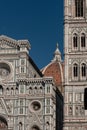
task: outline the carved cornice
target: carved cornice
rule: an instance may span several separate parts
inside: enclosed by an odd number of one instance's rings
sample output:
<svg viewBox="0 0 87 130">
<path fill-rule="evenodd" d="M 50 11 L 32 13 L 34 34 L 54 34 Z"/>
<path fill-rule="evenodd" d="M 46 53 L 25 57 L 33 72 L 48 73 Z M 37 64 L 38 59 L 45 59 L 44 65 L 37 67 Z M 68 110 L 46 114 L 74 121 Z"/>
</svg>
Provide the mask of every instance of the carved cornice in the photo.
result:
<svg viewBox="0 0 87 130">
<path fill-rule="evenodd" d="M 24 78 L 17 79 L 19 83 L 23 82 L 28 83 L 44 83 L 42 84 L 49 83 L 54 84 L 53 78 L 51 77 L 47 77 L 43 78 L 30 78 L 22 79 Z"/>
<path fill-rule="evenodd" d="M 26 49 L 30 49 L 31 47 L 30 42 L 27 40 L 16 40 L 11 38 L 4 35 L 1 35 L 0 37 L 0 41 L 13 47 L 20 47 L 24 46 L 28 48 Z"/>
</svg>

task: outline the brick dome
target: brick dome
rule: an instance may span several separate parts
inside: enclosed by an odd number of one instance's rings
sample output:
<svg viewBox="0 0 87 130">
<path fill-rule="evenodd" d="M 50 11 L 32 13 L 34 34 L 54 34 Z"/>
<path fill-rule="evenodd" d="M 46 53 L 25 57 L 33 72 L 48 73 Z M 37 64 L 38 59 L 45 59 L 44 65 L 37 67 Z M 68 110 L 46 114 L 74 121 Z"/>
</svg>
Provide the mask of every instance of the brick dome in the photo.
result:
<svg viewBox="0 0 87 130">
<path fill-rule="evenodd" d="M 55 85 L 60 89 L 58 90 L 62 91 L 63 77 L 63 66 L 64 66 L 62 61 L 61 60 L 61 54 L 58 48 L 58 44 L 56 50 L 54 53 L 54 57 L 52 61 L 46 66 L 44 67 L 42 71 L 43 75 L 47 77 L 48 75 L 48 77 L 52 76 L 55 82 Z"/>
<path fill-rule="evenodd" d="M 56 85 L 62 85 L 60 84 L 64 81 L 62 81 L 63 79 L 62 75 L 63 76 L 62 72 L 63 74 L 62 69 L 62 64 L 61 64 L 57 62 L 54 62 L 52 63 L 47 66 L 46 65 L 46 69 L 45 67 L 43 71 L 42 71 L 45 77 L 46 76 L 52 76 L 54 79 Z"/>
</svg>

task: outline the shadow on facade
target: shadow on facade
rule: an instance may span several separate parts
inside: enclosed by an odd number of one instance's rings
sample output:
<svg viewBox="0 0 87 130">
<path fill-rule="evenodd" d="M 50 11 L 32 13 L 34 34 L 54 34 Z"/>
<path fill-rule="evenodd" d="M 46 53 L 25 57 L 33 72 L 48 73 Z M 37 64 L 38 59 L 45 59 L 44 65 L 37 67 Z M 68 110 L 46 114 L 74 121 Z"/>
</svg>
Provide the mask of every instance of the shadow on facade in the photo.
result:
<svg viewBox="0 0 87 130">
<path fill-rule="evenodd" d="M 63 130 L 63 123 L 64 117 L 63 114 L 64 116 L 63 112 L 64 100 L 64 99 L 62 95 L 58 89 L 56 91 L 56 130 Z"/>
</svg>

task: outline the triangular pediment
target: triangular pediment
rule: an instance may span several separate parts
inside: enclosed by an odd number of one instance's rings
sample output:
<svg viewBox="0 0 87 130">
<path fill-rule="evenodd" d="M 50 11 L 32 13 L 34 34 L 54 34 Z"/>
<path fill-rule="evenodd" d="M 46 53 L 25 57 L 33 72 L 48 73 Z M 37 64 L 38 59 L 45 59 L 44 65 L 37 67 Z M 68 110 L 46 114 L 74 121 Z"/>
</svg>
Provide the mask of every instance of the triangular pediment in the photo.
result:
<svg viewBox="0 0 87 130">
<path fill-rule="evenodd" d="M 7 48 L 8 49 L 13 48 L 17 48 L 18 44 L 16 40 L 13 39 L 3 35 L 1 35 L 0 38 L 0 49 L 6 49 Z"/>
<path fill-rule="evenodd" d="M 1 35 L 0 38 L 0 49 L 5 49 L 5 48 L 9 49 L 12 48 L 19 49 L 19 48 L 24 46 L 28 49 L 32 48 L 31 47 L 30 42 L 27 40 L 16 40 L 11 38 L 4 35 Z"/>
</svg>

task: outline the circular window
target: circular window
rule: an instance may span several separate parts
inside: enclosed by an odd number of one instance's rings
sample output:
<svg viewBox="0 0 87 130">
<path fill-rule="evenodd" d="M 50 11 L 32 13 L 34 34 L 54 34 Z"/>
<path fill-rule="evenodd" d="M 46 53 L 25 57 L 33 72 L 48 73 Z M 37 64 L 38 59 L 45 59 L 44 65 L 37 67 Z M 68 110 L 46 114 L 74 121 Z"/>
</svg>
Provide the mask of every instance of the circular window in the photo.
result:
<svg viewBox="0 0 87 130">
<path fill-rule="evenodd" d="M 0 63 L 0 76 L 1 78 L 5 78 L 6 77 L 10 74 L 11 70 L 9 65 L 5 63 Z"/>
<path fill-rule="evenodd" d="M 35 111 L 39 111 L 41 109 L 41 105 L 39 101 L 33 101 L 30 105 L 31 110 Z"/>
</svg>

